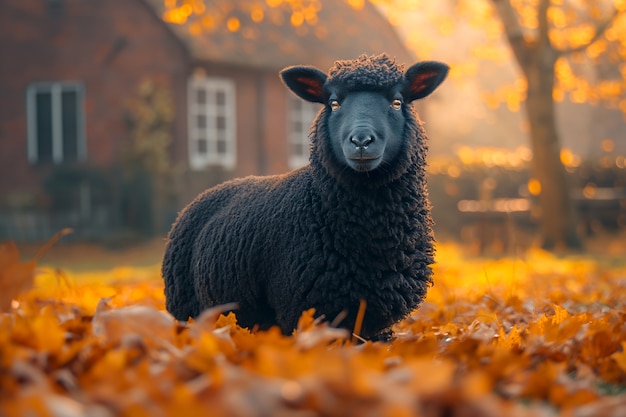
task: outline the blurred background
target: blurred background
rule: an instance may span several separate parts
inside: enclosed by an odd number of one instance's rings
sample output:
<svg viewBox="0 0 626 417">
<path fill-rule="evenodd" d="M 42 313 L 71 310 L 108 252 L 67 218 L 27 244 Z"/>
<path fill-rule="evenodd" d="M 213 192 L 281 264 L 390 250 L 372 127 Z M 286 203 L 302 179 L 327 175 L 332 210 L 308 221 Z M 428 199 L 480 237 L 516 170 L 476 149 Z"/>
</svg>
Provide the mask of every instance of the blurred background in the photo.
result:
<svg viewBox="0 0 626 417">
<path fill-rule="evenodd" d="M 310 64 L 326 71 L 335 60 L 385 52 L 408 65 L 419 60 L 440 60 L 452 66 L 450 77 L 433 95 L 416 105 L 430 138 L 429 185 L 438 240 L 459 240 L 480 254 L 505 254 L 537 244 L 548 248 L 581 249 L 592 238 L 622 239 L 626 225 L 626 3 L 622 0 L 376 0 L 3 0 L 0 4 L 0 239 L 32 244 L 44 241 L 66 226 L 75 230 L 62 241 L 124 248 L 156 240 L 159 248 L 178 211 L 203 189 L 234 177 L 282 173 L 308 163 L 308 128 L 321 106 L 301 101 L 283 87 L 276 73 L 287 65 Z"/>
</svg>

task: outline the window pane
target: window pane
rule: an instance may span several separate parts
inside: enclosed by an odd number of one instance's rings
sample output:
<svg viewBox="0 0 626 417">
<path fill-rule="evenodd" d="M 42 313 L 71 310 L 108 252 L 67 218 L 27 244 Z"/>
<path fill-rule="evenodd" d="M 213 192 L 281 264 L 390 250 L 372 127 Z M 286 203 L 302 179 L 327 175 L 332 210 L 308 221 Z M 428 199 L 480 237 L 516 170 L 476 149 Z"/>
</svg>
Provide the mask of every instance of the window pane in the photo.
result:
<svg viewBox="0 0 626 417">
<path fill-rule="evenodd" d="M 62 140 L 63 146 L 63 160 L 69 161 L 73 161 L 77 160 L 78 156 L 78 99 L 76 91 L 62 92 L 62 128 L 63 136 Z"/>
<path fill-rule="evenodd" d="M 202 138 L 198 139 L 197 140 L 197 152 L 204 155 L 205 154 L 208 152 L 208 147 L 207 140 Z"/>
<path fill-rule="evenodd" d="M 292 127 L 293 125 L 293 133 L 299 134 L 300 133 L 303 131 L 303 125 L 301 121 L 297 120 L 298 121 L 294 121 Z"/>
<path fill-rule="evenodd" d="M 226 96 L 224 91 L 217 91 L 216 94 L 216 104 L 219 106 L 224 106 L 226 102 Z"/>
<path fill-rule="evenodd" d="M 207 92 L 203 89 L 200 88 L 196 90 L 196 100 L 198 104 L 206 104 L 207 100 L 206 93 Z"/>
<path fill-rule="evenodd" d="M 36 121 L 37 151 L 38 149 L 37 158 L 38 162 L 48 162 L 52 161 L 52 97 L 50 92 L 41 92 L 36 94 Z"/>
<path fill-rule="evenodd" d="M 218 139 L 216 143 L 217 145 L 217 153 L 220 154 L 226 154 L 227 149 L 226 142 L 224 139 Z"/>
<path fill-rule="evenodd" d="M 200 129 L 206 129 L 207 125 L 206 121 L 207 123 L 206 115 L 202 114 L 198 114 L 200 115 L 197 115 L 196 123 L 197 125 L 196 127 Z"/>
<path fill-rule="evenodd" d="M 292 154 L 295 156 L 303 156 L 304 154 L 304 147 L 302 143 L 293 143 L 292 146 Z"/>
<path fill-rule="evenodd" d="M 225 130 L 226 128 L 226 117 L 224 116 L 217 116 L 216 118 L 217 126 L 216 126 L 218 130 Z"/>
</svg>

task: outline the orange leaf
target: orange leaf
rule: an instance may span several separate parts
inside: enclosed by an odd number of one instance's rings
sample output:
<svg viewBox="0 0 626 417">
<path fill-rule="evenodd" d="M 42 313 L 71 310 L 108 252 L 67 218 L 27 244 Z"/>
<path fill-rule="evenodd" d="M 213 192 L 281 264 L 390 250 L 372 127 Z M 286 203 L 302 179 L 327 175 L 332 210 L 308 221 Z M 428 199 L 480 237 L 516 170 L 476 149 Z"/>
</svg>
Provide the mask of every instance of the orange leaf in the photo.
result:
<svg viewBox="0 0 626 417">
<path fill-rule="evenodd" d="M 508 350 L 518 349 L 522 342 L 521 336 L 524 330 L 522 329 L 520 325 L 514 325 L 507 334 L 504 329 L 500 328 L 498 337 L 496 340 L 496 346 Z"/>
<path fill-rule="evenodd" d="M 359 303 L 359 308 L 358 310 L 354 328 L 353 333 L 353 343 L 356 343 L 356 341 L 359 337 L 365 313 L 365 311 L 367 307 L 367 303 L 365 299 L 361 299 Z"/>
<path fill-rule="evenodd" d="M 626 373 L 626 342 L 621 342 L 622 350 L 619 352 L 613 353 L 610 357 L 614 360 L 624 373 Z"/>
<path fill-rule="evenodd" d="M 175 322 L 172 316 L 162 311 L 146 306 L 132 306 L 104 311 L 107 309 L 100 305 L 93 319 L 93 331 L 94 335 L 101 337 L 108 343 L 115 345 L 141 340 L 146 346 L 173 348 L 175 340 Z"/>
<path fill-rule="evenodd" d="M 457 365 L 449 360 L 439 360 L 435 361 L 428 359 L 417 359 L 410 362 L 408 366 L 411 370 L 414 377 L 411 383 L 414 389 L 423 396 L 436 395 L 444 391 L 451 386 L 457 369 Z"/>
<path fill-rule="evenodd" d="M 71 229 L 63 229 L 52 237 L 48 242 L 39 249 L 34 259 L 24 263 L 20 263 L 19 256 L 19 252 L 16 246 L 13 242 L 8 242 L 0 245 L 0 311 L 8 311 L 11 307 L 12 300 L 32 288 L 34 281 L 34 277 L 38 259 L 57 241 L 65 235 L 71 233 Z"/>
<path fill-rule="evenodd" d="M 0 245 L 0 311 L 9 311 L 11 307 L 11 303 L 13 299 L 27 291 L 33 286 L 36 264 L 35 259 L 24 263 L 20 263 L 18 249 L 12 241 L 4 244 Z"/>
<path fill-rule="evenodd" d="M 312 328 L 316 323 L 315 316 L 314 318 L 315 311 L 314 307 L 304 311 L 303 311 L 298 321 L 297 326 L 297 331 L 300 332 L 308 330 Z"/>
<path fill-rule="evenodd" d="M 32 332 L 32 336 L 35 341 L 36 346 L 41 350 L 53 352 L 58 352 L 64 347 L 65 341 L 65 330 L 60 326 L 59 319 L 53 310 L 48 306 L 43 308 L 40 314 L 32 319 L 31 325 Z"/>
</svg>

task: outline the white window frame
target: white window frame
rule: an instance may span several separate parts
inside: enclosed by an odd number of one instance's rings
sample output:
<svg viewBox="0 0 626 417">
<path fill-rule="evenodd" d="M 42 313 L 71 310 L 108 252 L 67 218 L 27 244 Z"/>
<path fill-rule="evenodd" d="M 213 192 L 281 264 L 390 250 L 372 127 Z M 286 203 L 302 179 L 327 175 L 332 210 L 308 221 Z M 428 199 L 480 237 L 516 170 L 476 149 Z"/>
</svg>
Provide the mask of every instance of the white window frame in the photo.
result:
<svg viewBox="0 0 626 417">
<path fill-rule="evenodd" d="M 26 94 L 27 98 L 27 155 L 29 163 L 34 164 L 38 163 L 39 159 L 36 98 L 38 93 L 51 93 L 52 129 L 52 163 L 59 164 L 64 162 L 63 145 L 62 102 L 62 92 L 74 91 L 77 96 L 76 121 L 77 119 L 77 153 L 76 157 L 77 161 L 84 161 L 87 153 L 85 135 L 84 88 L 82 83 L 62 81 L 60 82 L 38 82 L 30 84 L 27 88 Z"/>
<path fill-rule="evenodd" d="M 287 130 L 288 144 L 288 151 L 289 157 L 288 162 L 291 169 L 299 168 L 305 165 L 309 162 L 310 150 L 310 143 L 309 134 L 312 123 L 320 109 L 320 105 L 316 103 L 307 102 L 288 92 L 288 101 L 289 114 Z M 301 148 L 301 153 L 295 153 L 296 146 Z M 300 130 L 294 128 L 297 123 L 300 127 Z"/>
<path fill-rule="evenodd" d="M 236 95 L 235 83 L 231 79 L 214 77 L 194 76 L 188 82 L 188 126 L 189 130 L 188 143 L 189 163 L 192 170 L 202 170 L 210 166 L 221 166 L 227 169 L 233 169 L 236 164 Z M 199 103 L 197 97 L 200 90 L 205 90 L 205 103 Z M 199 139 L 206 140 L 206 152 L 199 152 Z M 205 127 L 198 126 L 198 116 L 205 116 Z M 224 103 L 218 104 L 216 98 L 219 93 L 224 94 Z M 218 117 L 224 118 L 224 126 L 221 130 L 217 125 Z M 225 149 L 218 152 L 218 143 L 221 139 L 224 143 Z"/>
</svg>

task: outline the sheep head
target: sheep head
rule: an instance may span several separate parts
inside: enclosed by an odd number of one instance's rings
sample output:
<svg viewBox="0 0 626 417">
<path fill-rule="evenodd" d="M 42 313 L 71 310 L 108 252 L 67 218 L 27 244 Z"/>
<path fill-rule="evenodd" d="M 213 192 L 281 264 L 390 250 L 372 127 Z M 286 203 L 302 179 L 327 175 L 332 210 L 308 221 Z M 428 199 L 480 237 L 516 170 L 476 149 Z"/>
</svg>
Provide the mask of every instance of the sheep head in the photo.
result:
<svg viewBox="0 0 626 417">
<path fill-rule="evenodd" d="M 406 150 L 411 134 L 407 134 L 407 123 L 414 126 L 416 122 L 415 116 L 409 104 L 432 93 L 447 75 L 448 66 L 438 62 L 420 62 L 406 70 L 387 55 L 370 56 L 362 55 L 357 60 L 337 61 L 327 74 L 314 67 L 306 66 L 295 66 L 284 69 L 280 74 L 283 81 L 288 88 L 304 100 L 324 104 L 323 108 L 316 122 L 318 129 L 326 132 L 323 145 L 314 143 L 313 148 L 325 153 L 324 145 L 328 144 L 333 167 L 326 167 L 337 174 L 350 169 L 353 178 L 365 173 L 369 180 L 376 171 L 390 172 L 395 160 Z"/>
</svg>

